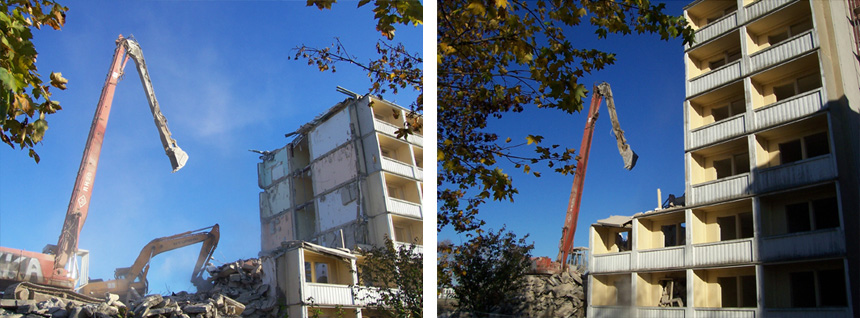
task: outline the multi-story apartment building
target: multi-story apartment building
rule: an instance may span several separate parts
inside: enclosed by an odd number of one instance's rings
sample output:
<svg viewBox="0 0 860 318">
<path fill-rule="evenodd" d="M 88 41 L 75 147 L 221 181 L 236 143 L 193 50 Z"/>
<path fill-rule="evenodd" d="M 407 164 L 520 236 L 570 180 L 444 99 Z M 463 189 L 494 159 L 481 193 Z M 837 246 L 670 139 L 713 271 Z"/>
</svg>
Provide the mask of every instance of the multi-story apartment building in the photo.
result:
<svg viewBox="0 0 860 318">
<path fill-rule="evenodd" d="M 359 284 L 354 271 L 361 258 L 355 254 L 356 249 L 383 245 L 385 238 L 391 238 L 396 245 L 416 244 L 419 252 L 423 243 L 422 224 L 422 135 L 410 134 L 403 138 L 396 137 L 398 129 L 421 121 L 420 117 L 409 117 L 409 110 L 375 97 L 355 95 L 337 104 L 286 136 L 293 139 L 280 149 L 264 153 L 258 166 L 260 192 L 261 256 L 274 258 L 277 264 L 278 289 L 284 294 L 290 317 L 309 317 L 311 305 L 324 311 L 323 317 L 332 313 L 338 306 L 347 309 L 345 317 L 362 317 L 363 297 L 356 297 L 360 291 L 350 286 Z M 373 316 L 372 312 L 365 308 L 364 317 Z"/>
<path fill-rule="evenodd" d="M 858 60 L 858 1 L 833 0 L 701 0 L 685 6 L 685 16 L 696 31 L 696 43 L 685 47 L 686 95 L 684 106 L 686 205 L 640 213 L 626 219 L 613 218 L 590 227 L 588 315 L 592 317 L 860 317 L 860 165 L 860 64 Z"/>
</svg>

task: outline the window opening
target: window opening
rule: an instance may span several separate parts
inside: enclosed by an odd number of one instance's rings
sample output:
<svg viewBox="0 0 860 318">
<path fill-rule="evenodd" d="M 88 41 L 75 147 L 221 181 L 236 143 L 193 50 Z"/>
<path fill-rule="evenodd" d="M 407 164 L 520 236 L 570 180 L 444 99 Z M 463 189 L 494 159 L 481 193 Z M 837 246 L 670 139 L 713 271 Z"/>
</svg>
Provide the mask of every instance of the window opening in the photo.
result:
<svg viewBox="0 0 860 318">
<path fill-rule="evenodd" d="M 812 204 L 816 229 L 832 228 L 839 227 L 840 222 L 838 212 L 838 204 L 835 196 L 823 199 L 813 200 Z"/>
<path fill-rule="evenodd" d="M 803 137 L 804 143 L 806 147 L 806 157 L 809 158 L 829 154 L 830 152 L 829 148 L 829 144 L 826 132 L 823 132 L 811 135 Z"/>
<path fill-rule="evenodd" d="M 316 283 L 329 283 L 329 267 L 327 263 L 316 262 L 315 265 L 315 274 Z"/>
<path fill-rule="evenodd" d="M 789 274 L 791 301 L 792 307 L 815 307 L 816 303 L 815 294 L 815 286 L 814 275 L 812 271 L 806 271 L 804 272 L 795 272 Z"/>
<path fill-rule="evenodd" d="M 788 234 L 789 233 L 793 233 L 806 231 L 810 231 L 811 227 L 809 215 L 809 207 L 807 202 L 793 204 L 787 205 L 785 207 Z"/>
<path fill-rule="evenodd" d="M 847 306 L 847 298 L 844 271 L 841 269 L 834 269 L 830 270 L 822 270 L 817 272 L 820 289 L 819 290 L 819 297 L 821 302 L 821 306 L 830 307 L 842 307 Z"/>
<path fill-rule="evenodd" d="M 313 278 L 312 280 L 313 275 L 312 266 L 311 262 L 306 262 L 304 263 L 305 269 L 305 281 L 308 282 L 313 282 Z"/>
<path fill-rule="evenodd" d="M 752 212 L 747 212 L 738 214 L 739 224 L 739 228 L 740 238 L 750 238 L 754 236 L 753 216 Z"/>
<path fill-rule="evenodd" d="M 740 288 L 741 294 L 739 298 L 740 300 L 740 307 L 757 307 L 756 277 L 752 275 L 747 276 L 740 276 Z"/>
<path fill-rule="evenodd" d="M 800 139 L 779 144 L 780 158 L 781 164 L 785 164 L 801 160 L 803 159 L 802 152 L 802 148 Z"/>
<path fill-rule="evenodd" d="M 713 163 L 717 175 L 717 179 L 725 178 L 732 175 L 731 166 L 731 158 L 720 160 L 715 160 Z"/>
<path fill-rule="evenodd" d="M 721 293 L 721 297 L 722 307 L 738 307 L 738 290 L 737 277 L 718 277 L 717 282 L 720 288 Z"/>
<path fill-rule="evenodd" d="M 735 220 L 735 216 L 729 216 L 725 217 L 717 217 L 717 223 L 719 227 L 720 231 L 720 241 L 732 240 L 737 238 L 737 228 Z"/>
</svg>

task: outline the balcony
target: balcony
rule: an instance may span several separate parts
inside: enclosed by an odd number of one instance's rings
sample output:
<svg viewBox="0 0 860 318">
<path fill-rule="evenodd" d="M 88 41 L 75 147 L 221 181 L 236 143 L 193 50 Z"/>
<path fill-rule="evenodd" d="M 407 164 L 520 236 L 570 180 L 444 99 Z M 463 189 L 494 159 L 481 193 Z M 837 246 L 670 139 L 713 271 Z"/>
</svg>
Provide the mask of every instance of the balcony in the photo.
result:
<svg viewBox="0 0 860 318">
<path fill-rule="evenodd" d="M 406 248 L 406 249 L 410 248 L 411 243 L 398 242 L 394 242 L 394 245 L 395 249 L 399 250 L 402 248 Z M 423 255 L 424 254 L 423 247 L 422 245 L 415 245 L 415 252 Z"/>
<path fill-rule="evenodd" d="M 630 317 L 634 316 L 635 308 L 630 306 L 592 306 L 589 310 L 589 317 L 598 318 L 607 318 L 626 317 Z"/>
<path fill-rule="evenodd" d="M 749 193 L 750 181 L 750 177 L 749 173 L 745 173 L 736 175 L 698 184 L 692 185 L 692 189 L 691 204 L 699 204 L 718 201 L 743 196 Z"/>
<path fill-rule="evenodd" d="M 807 116 L 825 108 L 825 104 L 822 101 L 821 88 L 800 94 L 789 99 L 763 107 L 755 109 L 754 114 L 755 129 L 757 130 L 773 126 Z"/>
<path fill-rule="evenodd" d="M 690 79 L 688 86 L 688 91 L 687 96 L 693 96 L 722 85 L 739 78 L 742 76 L 742 69 L 741 60 L 736 60 L 736 61 L 699 76 Z"/>
<path fill-rule="evenodd" d="M 304 283 L 303 294 L 304 299 L 313 298 L 313 302 L 317 305 L 329 305 L 352 306 L 357 306 L 356 302 L 354 299 L 354 294 L 352 288 L 347 285 L 326 284 L 316 283 Z"/>
<path fill-rule="evenodd" d="M 406 163 L 386 157 L 382 157 L 382 169 L 389 172 L 410 178 L 418 179 L 420 180 L 423 175 L 420 168 L 414 166 L 410 164 Z"/>
<path fill-rule="evenodd" d="M 736 13 L 732 13 L 726 16 L 703 27 L 695 32 L 695 43 L 691 45 L 687 44 L 687 49 L 708 41 L 738 26 Z"/>
<path fill-rule="evenodd" d="M 839 318 L 841 317 L 848 318 L 852 316 L 848 308 L 834 308 L 775 308 L 763 310 L 763 316 L 768 317 L 778 317 L 801 318 L 811 318 L 824 317 Z"/>
<path fill-rule="evenodd" d="M 748 239 L 733 240 L 709 243 L 698 244 L 692 245 L 693 253 L 693 266 L 704 266 L 729 264 L 748 263 L 754 261 L 753 250 L 753 238 L 746 238 Z"/>
<path fill-rule="evenodd" d="M 640 307 L 636 310 L 639 318 L 684 318 L 686 309 L 682 307 Z"/>
<path fill-rule="evenodd" d="M 386 212 L 393 213 L 399 215 L 413 218 L 422 219 L 422 208 L 420 204 L 407 201 L 390 197 L 386 199 Z"/>
<path fill-rule="evenodd" d="M 845 253 L 845 242 L 843 232 L 838 228 L 830 228 L 821 230 L 807 232 L 793 233 L 768 237 L 764 237 L 761 241 L 760 252 L 762 261 L 772 261 L 794 259 L 801 259 L 835 255 L 841 255 Z"/>
<path fill-rule="evenodd" d="M 833 179 L 837 177 L 836 169 L 831 155 L 824 155 L 764 169 L 756 171 L 756 192 L 762 193 L 805 185 Z"/>
<path fill-rule="evenodd" d="M 694 308 L 694 317 L 721 318 L 755 318 L 756 308 Z"/>
<path fill-rule="evenodd" d="M 593 263 L 592 271 L 596 273 L 622 272 L 630 270 L 631 258 L 631 252 L 626 252 L 593 255 Z"/>
<path fill-rule="evenodd" d="M 751 73 L 779 63 L 801 55 L 818 47 L 819 45 L 813 30 L 809 30 L 774 46 L 771 46 L 763 50 L 750 55 L 751 67 Z M 770 1 L 759 1 L 766 2 L 770 3 Z"/>
<path fill-rule="evenodd" d="M 797 1 L 795 0 L 759 0 L 748 5 L 744 8 L 745 14 L 747 21 L 750 21 L 760 16 L 762 16 L 786 4 Z"/>
<path fill-rule="evenodd" d="M 397 126 L 380 119 L 375 119 L 375 126 L 376 130 L 392 137 L 397 138 L 396 131 L 401 128 Z M 407 135 L 406 139 L 400 138 L 397 139 L 409 141 L 411 143 L 419 146 L 423 146 L 423 137 L 420 135 Z"/>
<path fill-rule="evenodd" d="M 685 263 L 685 255 L 684 246 L 674 246 L 674 247 L 654 249 L 650 250 L 643 250 L 638 252 L 638 265 L 637 269 L 644 270 L 675 268 L 683 267 Z"/>
<path fill-rule="evenodd" d="M 737 136 L 745 134 L 745 114 L 740 114 L 730 118 L 716 122 L 697 128 L 690 130 L 690 144 L 687 150 L 697 148 L 711 144 Z"/>
</svg>

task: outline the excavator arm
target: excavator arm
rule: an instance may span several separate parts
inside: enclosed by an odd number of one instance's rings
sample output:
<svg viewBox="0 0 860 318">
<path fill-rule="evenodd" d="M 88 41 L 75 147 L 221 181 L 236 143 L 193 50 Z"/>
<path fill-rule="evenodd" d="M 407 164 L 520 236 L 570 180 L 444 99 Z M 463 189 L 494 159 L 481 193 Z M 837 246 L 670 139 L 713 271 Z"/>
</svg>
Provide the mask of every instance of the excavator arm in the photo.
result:
<svg viewBox="0 0 860 318">
<path fill-rule="evenodd" d="M 559 247 L 559 253 L 557 257 L 557 261 L 563 269 L 567 267 L 567 258 L 573 247 L 573 241 L 576 228 L 582 195 L 585 175 L 587 168 L 594 128 L 599 114 L 598 112 L 601 101 L 605 97 L 617 143 L 618 149 L 624 161 L 624 165 L 627 170 L 631 170 L 635 165 L 638 158 L 627 143 L 617 117 L 613 96 L 609 84 L 605 82 L 594 86 L 591 103 L 578 159 L 567 212 Z"/>
<path fill-rule="evenodd" d="M 151 259 L 155 256 L 162 253 L 198 243 L 202 243 L 198 258 L 192 274 L 191 282 L 199 288 L 206 281 L 202 277 L 207 262 L 214 252 L 220 238 L 219 224 L 215 224 L 214 226 L 155 239 L 151 241 L 144 247 L 131 267 L 117 268 L 115 272 L 115 279 L 110 281 L 92 282 L 82 288 L 81 292 L 86 295 L 102 295 L 106 292 L 117 294 L 124 297 L 132 287 L 137 291 L 145 294 L 148 286 L 147 277 Z"/>
</svg>

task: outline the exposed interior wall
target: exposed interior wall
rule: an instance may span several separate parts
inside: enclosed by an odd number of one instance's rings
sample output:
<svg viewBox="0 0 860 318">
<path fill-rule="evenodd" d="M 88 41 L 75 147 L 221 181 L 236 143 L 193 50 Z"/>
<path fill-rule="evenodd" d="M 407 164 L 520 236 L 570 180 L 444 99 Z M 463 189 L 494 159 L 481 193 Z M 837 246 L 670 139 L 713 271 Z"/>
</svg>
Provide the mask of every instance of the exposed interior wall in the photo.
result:
<svg viewBox="0 0 860 318">
<path fill-rule="evenodd" d="M 262 189 L 269 187 L 273 183 L 287 176 L 289 170 L 287 166 L 288 160 L 288 151 L 287 147 L 276 149 L 270 155 L 272 156 L 270 160 L 265 160 L 257 164 L 258 174 L 258 186 Z"/>
<path fill-rule="evenodd" d="M 694 270 L 694 285 L 695 297 L 694 301 L 696 307 L 710 307 L 714 308 L 725 307 L 738 307 L 737 300 L 722 299 L 724 295 L 736 297 L 739 292 L 737 288 L 741 288 L 740 277 L 747 276 L 755 276 L 755 266 L 748 266 L 746 267 L 739 267 L 716 269 L 698 270 Z M 736 285 L 721 285 L 721 278 L 733 278 L 738 281 Z M 749 289 L 750 288 L 740 291 L 741 292 L 751 292 L 755 295 L 755 288 Z M 731 305 L 732 301 L 736 304 Z M 732 290 L 723 290 L 727 288 Z"/>
<path fill-rule="evenodd" d="M 267 218 L 286 211 L 292 207 L 290 180 L 289 178 L 285 178 L 273 184 L 260 193 L 260 218 Z"/>
<path fill-rule="evenodd" d="M 419 245 L 423 245 L 423 237 L 422 222 L 418 220 L 392 215 L 391 218 L 394 237 L 395 241 L 403 243 L 415 243 Z"/>
<path fill-rule="evenodd" d="M 756 163 L 758 168 L 764 168 L 777 166 L 782 164 L 780 160 L 780 152 L 779 145 L 786 142 L 801 139 L 808 136 L 828 131 L 826 116 L 817 116 L 810 119 L 797 123 L 775 129 L 768 132 L 767 136 L 756 136 L 756 149 L 761 149 L 760 153 L 757 153 Z M 804 141 L 803 147 L 806 146 Z"/>
<path fill-rule="evenodd" d="M 317 213 L 314 204 L 308 204 L 296 209 L 296 239 L 301 240 L 312 241 L 313 236 L 318 233 L 317 218 Z"/>
<path fill-rule="evenodd" d="M 319 212 L 319 229 L 323 232 L 341 225 L 354 221 L 358 218 L 358 191 L 355 184 L 348 184 L 326 194 L 318 196 L 316 201 L 316 205 Z"/>
<path fill-rule="evenodd" d="M 308 266 L 304 265 L 303 268 L 305 276 L 302 276 L 302 282 L 306 279 L 308 273 L 310 273 L 313 282 L 320 283 L 316 281 L 321 269 L 315 264 L 327 264 L 328 274 L 326 284 L 349 285 L 354 284 L 350 263 L 339 258 L 326 255 L 303 249 L 304 253 L 304 264 L 311 263 L 310 264 L 310 272 L 308 272 Z"/>
<path fill-rule="evenodd" d="M 663 287 L 660 280 L 669 279 L 677 282 L 674 287 L 674 293 L 680 293 L 685 294 L 685 285 L 686 275 L 684 271 L 678 271 L 676 272 L 657 272 L 639 273 L 636 275 L 637 279 L 636 294 L 636 306 L 656 307 L 660 304 L 660 300 L 663 293 Z M 687 306 L 686 301 L 683 305 Z"/>
<path fill-rule="evenodd" d="M 313 189 L 316 194 L 324 193 L 350 180 L 354 179 L 357 175 L 356 152 L 355 147 L 351 142 L 320 158 L 312 163 Z"/>
<path fill-rule="evenodd" d="M 665 247 L 665 237 L 661 226 L 668 225 L 674 225 L 678 226 L 685 222 L 684 210 L 681 210 L 668 215 L 664 215 L 646 218 L 638 218 L 640 226 L 638 231 L 639 239 L 637 245 L 640 250 L 644 249 L 661 248 Z M 676 236 L 679 241 L 682 237 Z"/>
<path fill-rule="evenodd" d="M 311 148 L 310 155 L 312 161 L 331 151 L 352 139 L 352 126 L 350 120 L 348 107 L 343 109 L 330 115 L 331 116 L 312 129 L 309 136 Z"/>
<path fill-rule="evenodd" d="M 632 229 L 630 228 L 607 227 L 603 226 L 592 226 L 591 228 L 597 235 L 598 241 L 595 241 L 591 252 L 595 255 L 622 251 L 622 249 L 629 250 L 632 248 Z M 626 237 L 628 241 L 627 247 L 619 246 L 618 237 L 620 233 L 626 233 Z"/>
<path fill-rule="evenodd" d="M 822 300 L 831 302 L 836 300 L 834 292 L 838 289 L 845 290 L 845 286 L 835 286 L 831 284 L 822 284 L 823 280 L 819 276 L 823 271 L 836 270 L 844 272 L 843 259 L 825 261 L 783 264 L 775 265 L 765 265 L 763 270 L 764 280 L 764 304 L 766 308 L 780 308 L 799 307 L 792 302 L 799 300 L 802 301 L 809 301 L 816 298 L 819 305 Z M 811 290 L 792 285 L 792 274 L 797 275 L 809 275 L 816 282 Z M 800 294 L 805 293 L 812 293 L 811 297 L 795 297 L 798 299 L 793 300 L 793 293 Z M 832 296 L 827 299 L 821 299 L 821 292 L 827 292 Z M 843 291 L 840 296 L 846 297 Z"/>
<path fill-rule="evenodd" d="M 752 213 L 752 204 L 751 200 L 743 200 L 745 201 L 735 202 L 718 206 L 696 209 L 693 210 L 693 223 L 692 228 L 693 244 L 716 242 L 724 240 L 721 236 L 721 226 L 718 222 L 718 218 L 729 217 L 735 217 L 735 221 L 739 223 L 738 216 L 743 213 Z"/>
<path fill-rule="evenodd" d="M 279 247 L 282 242 L 293 240 L 295 237 L 293 230 L 294 229 L 293 216 L 293 212 L 287 212 L 277 216 L 266 219 L 262 219 L 261 235 L 262 247 L 262 252 L 271 251 Z"/>
<path fill-rule="evenodd" d="M 306 167 L 311 161 L 310 152 L 310 148 L 308 142 L 308 137 L 303 135 L 298 137 L 299 139 L 291 144 L 287 144 L 289 160 L 288 171 L 294 171 Z"/>
<path fill-rule="evenodd" d="M 623 301 L 625 296 L 621 294 L 626 292 L 629 299 L 630 291 L 630 274 L 621 274 L 617 275 L 593 275 L 592 294 L 591 306 L 610 306 L 623 305 Z"/>
</svg>

